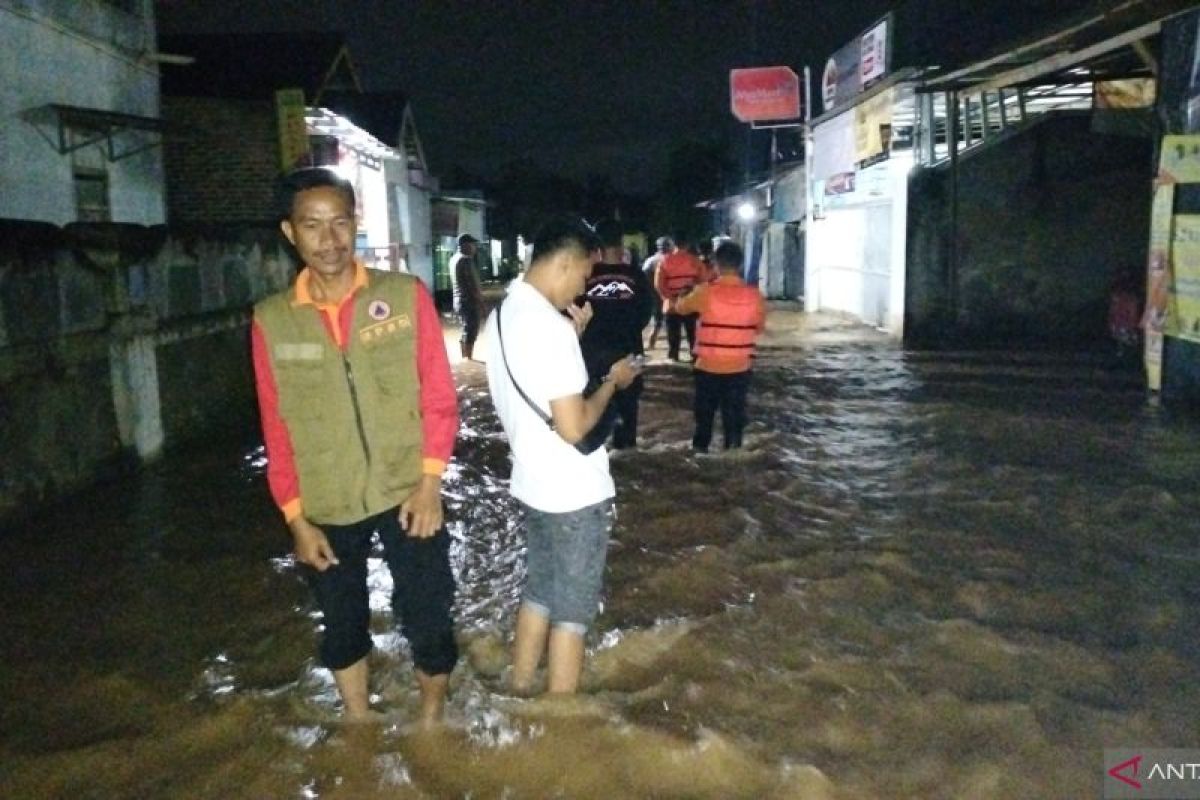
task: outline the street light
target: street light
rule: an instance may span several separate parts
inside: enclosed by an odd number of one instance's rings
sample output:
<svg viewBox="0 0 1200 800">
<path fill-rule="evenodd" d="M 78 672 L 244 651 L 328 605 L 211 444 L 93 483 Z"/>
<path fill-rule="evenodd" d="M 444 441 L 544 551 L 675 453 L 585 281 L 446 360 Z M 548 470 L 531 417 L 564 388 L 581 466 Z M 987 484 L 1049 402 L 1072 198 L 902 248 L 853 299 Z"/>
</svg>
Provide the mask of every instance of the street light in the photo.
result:
<svg viewBox="0 0 1200 800">
<path fill-rule="evenodd" d="M 754 203 L 748 201 L 744 201 L 736 208 L 736 214 L 739 220 L 743 222 L 749 222 L 754 220 L 757 215 L 757 209 Z"/>
</svg>

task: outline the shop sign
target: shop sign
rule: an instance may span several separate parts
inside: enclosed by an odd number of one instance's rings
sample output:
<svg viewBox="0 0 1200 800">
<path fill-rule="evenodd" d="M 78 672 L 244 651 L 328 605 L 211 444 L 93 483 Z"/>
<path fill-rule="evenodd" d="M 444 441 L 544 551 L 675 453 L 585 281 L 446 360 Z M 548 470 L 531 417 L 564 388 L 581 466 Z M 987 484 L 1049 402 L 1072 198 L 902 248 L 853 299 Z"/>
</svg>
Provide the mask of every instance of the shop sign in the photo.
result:
<svg viewBox="0 0 1200 800">
<path fill-rule="evenodd" d="M 798 119 L 801 115 L 798 75 L 788 66 L 769 67 L 736 69 L 730 71 L 730 97 L 732 114 L 742 122 L 776 121 Z"/>
<path fill-rule="evenodd" d="M 834 53 L 826 62 L 821 81 L 822 110 L 826 113 L 850 102 L 862 92 L 881 81 L 889 73 L 891 53 L 890 49 L 891 14 L 872 25 L 868 30 Z"/>
<path fill-rule="evenodd" d="M 280 166 L 283 171 L 289 171 L 307 162 L 307 157 L 309 150 L 309 140 L 306 119 L 305 95 L 303 89 L 282 89 L 275 92 L 275 100 L 280 150 Z"/>
</svg>

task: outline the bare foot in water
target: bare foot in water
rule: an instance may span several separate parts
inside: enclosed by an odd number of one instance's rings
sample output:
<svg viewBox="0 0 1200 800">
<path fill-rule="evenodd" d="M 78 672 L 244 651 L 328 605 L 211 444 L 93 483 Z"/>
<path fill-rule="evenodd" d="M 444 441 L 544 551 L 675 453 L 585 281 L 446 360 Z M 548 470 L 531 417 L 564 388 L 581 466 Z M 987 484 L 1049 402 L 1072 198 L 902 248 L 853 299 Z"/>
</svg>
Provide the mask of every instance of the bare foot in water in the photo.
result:
<svg viewBox="0 0 1200 800">
<path fill-rule="evenodd" d="M 370 709 L 364 711 L 352 713 L 346 713 L 343 717 L 343 722 L 352 725 L 377 724 L 382 724 L 388 721 L 387 716 L 381 712 Z"/>
</svg>

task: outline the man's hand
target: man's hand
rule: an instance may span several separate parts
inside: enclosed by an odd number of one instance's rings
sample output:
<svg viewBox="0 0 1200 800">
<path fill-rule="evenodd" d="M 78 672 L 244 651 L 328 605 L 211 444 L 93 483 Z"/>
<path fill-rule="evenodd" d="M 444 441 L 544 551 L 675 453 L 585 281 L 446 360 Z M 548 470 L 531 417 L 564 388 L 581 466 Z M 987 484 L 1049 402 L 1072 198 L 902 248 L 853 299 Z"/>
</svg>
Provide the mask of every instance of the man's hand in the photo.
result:
<svg viewBox="0 0 1200 800">
<path fill-rule="evenodd" d="M 643 367 L 635 363 L 632 356 L 627 356 L 616 362 L 610 369 L 609 377 L 615 384 L 618 389 L 626 389 L 643 371 Z"/>
<path fill-rule="evenodd" d="M 581 308 L 572 303 L 567 306 L 566 310 L 574 325 L 578 336 L 582 336 L 584 331 L 591 320 L 594 312 L 590 302 L 585 302 L 584 306 Z"/>
<path fill-rule="evenodd" d="M 322 573 L 331 566 L 339 564 L 331 545 L 323 531 L 303 517 L 299 516 L 288 524 L 294 538 L 294 552 L 297 560 L 312 567 Z"/>
<path fill-rule="evenodd" d="M 409 496 L 402 502 L 399 512 L 399 520 L 401 527 L 410 537 L 421 538 L 430 538 L 441 529 L 444 517 L 441 496 L 441 477 L 432 475 L 423 475 L 419 484 Z"/>
</svg>

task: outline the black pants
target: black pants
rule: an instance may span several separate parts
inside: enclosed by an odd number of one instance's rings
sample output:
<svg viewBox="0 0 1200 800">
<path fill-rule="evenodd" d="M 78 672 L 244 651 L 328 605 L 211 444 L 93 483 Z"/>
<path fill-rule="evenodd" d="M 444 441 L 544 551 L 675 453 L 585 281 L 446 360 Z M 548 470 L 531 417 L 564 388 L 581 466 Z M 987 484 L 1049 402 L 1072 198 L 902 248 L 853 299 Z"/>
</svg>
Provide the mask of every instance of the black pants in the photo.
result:
<svg viewBox="0 0 1200 800">
<path fill-rule="evenodd" d="M 463 305 L 459 312 L 459 316 L 462 328 L 462 332 L 460 340 L 461 344 L 468 350 L 472 348 L 479 334 L 481 313 L 479 309 L 472 306 Z"/>
<path fill-rule="evenodd" d="M 718 374 L 695 370 L 694 414 L 695 418 L 695 430 L 691 446 L 698 450 L 707 451 L 712 439 L 715 413 L 720 409 L 725 449 L 740 447 L 747 418 L 747 396 L 751 371 L 728 374 Z"/>
<path fill-rule="evenodd" d="M 663 324 L 664 316 L 663 306 L 661 297 L 656 292 L 653 296 L 652 316 L 653 326 L 653 333 L 656 334 L 661 330 Z"/>
<path fill-rule="evenodd" d="M 698 315 L 694 314 L 686 315 L 681 315 L 673 313 L 666 313 L 665 317 L 668 345 L 668 357 L 673 360 L 678 360 L 681 341 L 681 327 L 686 335 L 690 354 L 694 355 L 696 330 L 696 323 Z"/>
<path fill-rule="evenodd" d="M 320 572 L 308 568 L 308 580 L 322 612 L 325 629 L 320 646 L 321 663 L 332 671 L 347 668 L 366 656 L 373 647 L 369 631 L 370 613 L 366 563 L 372 548 L 372 534 L 378 533 L 394 585 L 391 601 L 394 616 L 411 647 L 416 667 L 430 676 L 450 673 L 458 658 L 451 614 L 455 585 L 448 557 L 449 537 L 444 529 L 429 539 L 410 538 L 400 528 L 396 508 L 353 524 L 321 526 L 340 563 Z"/>
<path fill-rule="evenodd" d="M 615 404 L 618 416 L 614 429 L 612 441 L 613 447 L 617 449 L 622 449 L 636 446 L 639 404 L 644 387 L 643 377 L 639 376 L 625 389 L 616 391 L 611 402 Z"/>
</svg>

